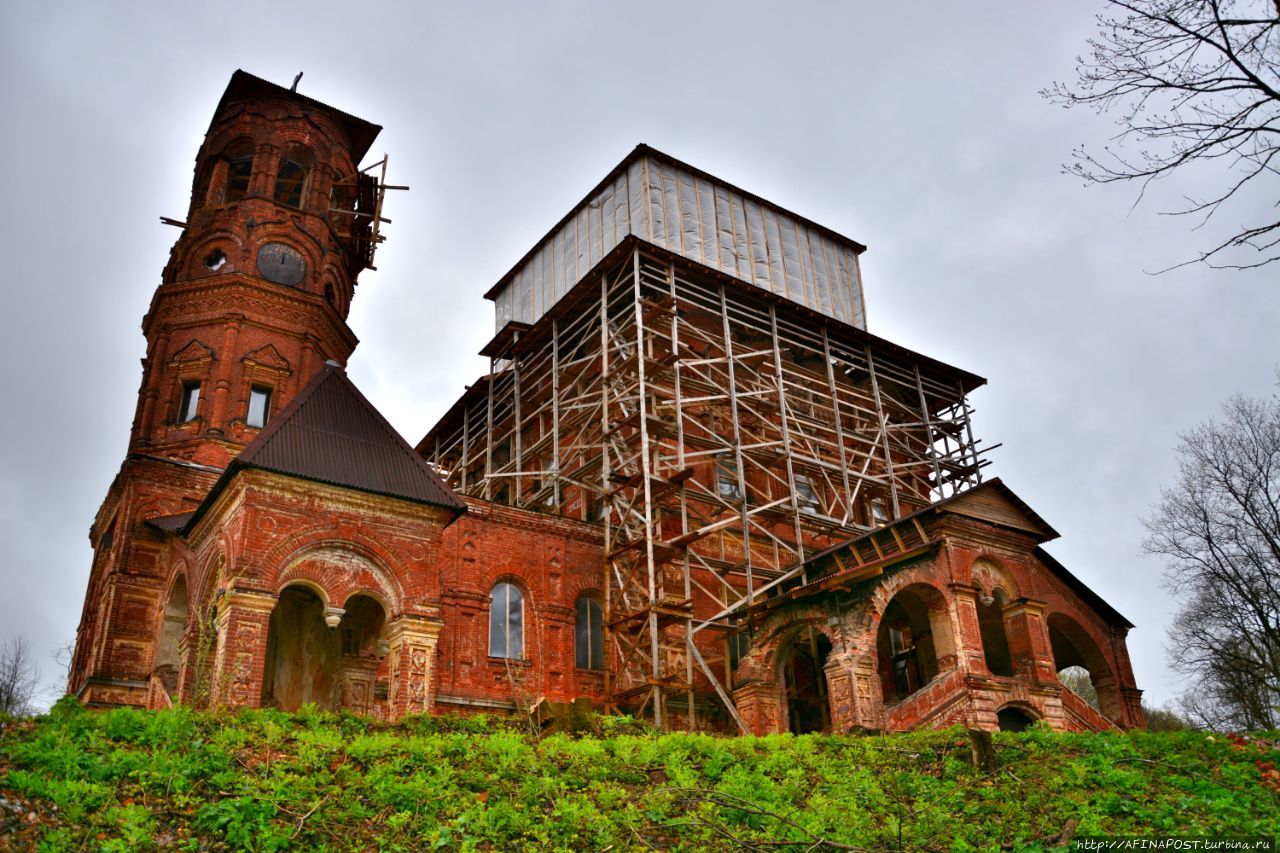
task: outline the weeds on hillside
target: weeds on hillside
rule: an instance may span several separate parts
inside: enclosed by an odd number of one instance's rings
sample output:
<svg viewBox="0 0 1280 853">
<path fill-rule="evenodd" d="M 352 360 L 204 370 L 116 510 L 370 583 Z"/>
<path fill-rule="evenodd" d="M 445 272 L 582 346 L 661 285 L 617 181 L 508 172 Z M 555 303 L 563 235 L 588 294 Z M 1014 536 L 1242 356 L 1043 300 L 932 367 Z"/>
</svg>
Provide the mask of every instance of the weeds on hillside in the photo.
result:
<svg viewBox="0 0 1280 853">
<path fill-rule="evenodd" d="M 596 735 L 533 737 L 517 722 L 489 717 L 412 717 L 395 725 L 308 709 L 299 712 L 85 711 L 68 698 L 41 719 L 0 723 L 0 846 L 49 850 L 246 850 L 615 849 L 1043 849 L 1067 843 L 1073 834 L 1274 834 L 1280 830 L 1280 795 L 1272 781 L 1280 743 L 1266 737 L 1230 740 L 1196 732 L 1066 735 L 1041 729 L 995 736 L 999 767 L 985 774 L 972 766 L 966 734 L 958 729 L 876 737 L 820 736 L 721 737 L 686 733 L 654 734 L 629 718 L 598 718 Z"/>
</svg>

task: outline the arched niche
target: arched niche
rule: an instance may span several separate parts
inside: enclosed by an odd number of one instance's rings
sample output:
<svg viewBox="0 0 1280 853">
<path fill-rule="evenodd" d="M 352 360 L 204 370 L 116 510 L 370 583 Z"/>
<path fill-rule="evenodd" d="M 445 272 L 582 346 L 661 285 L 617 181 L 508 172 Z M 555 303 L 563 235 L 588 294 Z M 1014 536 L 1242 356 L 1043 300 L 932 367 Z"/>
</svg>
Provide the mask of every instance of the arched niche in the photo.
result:
<svg viewBox="0 0 1280 853">
<path fill-rule="evenodd" d="M 1011 601 L 1019 596 L 1018 587 L 1012 575 L 1005 566 L 990 557 L 981 557 L 973 563 L 971 574 L 973 583 L 980 590 L 976 605 L 984 661 L 989 672 L 995 675 L 1008 677 L 1014 675 L 1013 657 L 1009 642 L 1006 618 L 1006 611 Z"/>
<path fill-rule="evenodd" d="M 996 716 L 999 730 L 1005 732 L 1019 732 L 1024 731 L 1031 726 L 1039 719 L 1037 715 L 1023 706 L 1010 704 L 999 709 Z"/>
<path fill-rule="evenodd" d="M 1009 643 L 1005 619 L 1005 610 L 1009 602 L 1003 588 L 997 587 L 991 592 L 980 595 L 977 602 L 977 612 L 985 665 L 993 675 L 1009 677 L 1014 675 L 1013 659 Z"/>
<path fill-rule="evenodd" d="M 911 584 L 895 594 L 885 608 L 877 630 L 877 661 L 885 703 L 894 703 L 912 695 L 944 670 L 953 667 L 955 662 L 955 644 L 946 599 L 936 588 L 925 584 Z"/>
</svg>

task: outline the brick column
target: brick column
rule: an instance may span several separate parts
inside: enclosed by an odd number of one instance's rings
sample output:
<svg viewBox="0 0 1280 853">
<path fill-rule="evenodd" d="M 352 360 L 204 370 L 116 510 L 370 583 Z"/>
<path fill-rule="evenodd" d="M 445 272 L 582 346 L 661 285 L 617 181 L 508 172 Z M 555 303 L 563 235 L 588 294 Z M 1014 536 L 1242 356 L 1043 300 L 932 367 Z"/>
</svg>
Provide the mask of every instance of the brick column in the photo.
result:
<svg viewBox="0 0 1280 853">
<path fill-rule="evenodd" d="M 394 720 L 411 713 L 425 713 L 434 709 L 430 695 L 433 663 L 439 638 L 443 625 L 442 620 L 404 614 L 389 623 L 387 631 L 389 638 L 389 676 L 388 711 L 390 718 Z"/>
<path fill-rule="evenodd" d="M 733 691 L 734 702 L 740 715 L 752 734 L 761 735 L 781 732 L 787 729 L 782 717 L 782 692 L 779 685 L 760 682 L 752 682 L 739 687 Z"/>
<path fill-rule="evenodd" d="M 235 370 L 242 364 L 235 354 L 238 335 L 244 319 L 242 315 L 229 313 L 224 329 L 220 352 L 209 380 L 209 390 L 212 397 L 208 427 L 210 433 L 220 436 L 227 434 L 230 419 L 227 412 Z"/>
<path fill-rule="evenodd" d="M 222 597 L 217 604 L 217 630 L 218 642 L 214 668 L 212 688 L 213 704 L 231 707 L 256 707 L 260 706 L 270 615 L 277 602 L 276 597 L 265 593 L 249 591 L 232 591 Z"/>
<path fill-rule="evenodd" d="M 988 674 L 982 641 L 977 609 L 977 599 L 981 592 L 977 586 L 961 583 L 953 583 L 948 585 L 955 605 L 956 621 L 955 627 L 956 633 L 955 639 L 957 667 L 966 672 Z M 939 669 L 945 671 L 946 667 L 939 654 Z"/>
<path fill-rule="evenodd" d="M 827 682 L 832 732 L 843 733 L 858 730 L 880 730 L 883 726 L 883 701 L 880 682 L 873 656 L 855 651 L 843 652 L 834 652 L 830 655 L 824 668 Z"/>
<path fill-rule="evenodd" d="M 1135 687 L 1121 687 L 1120 691 L 1126 712 L 1125 719 L 1117 721 L 1127 728 L 1146 728 L 1145 714 L 1142 708 L 1141 699 L 1143 691 Z"/>
<path fill-rule="evenodd" d="M 1006 606 L 1004 613 L 1008 641 L 1015 674 L 1036 683 L 1056 685 L 1056 670 L 1043 614 L 1045 603 L 1024 597 Z"/>
</svg>

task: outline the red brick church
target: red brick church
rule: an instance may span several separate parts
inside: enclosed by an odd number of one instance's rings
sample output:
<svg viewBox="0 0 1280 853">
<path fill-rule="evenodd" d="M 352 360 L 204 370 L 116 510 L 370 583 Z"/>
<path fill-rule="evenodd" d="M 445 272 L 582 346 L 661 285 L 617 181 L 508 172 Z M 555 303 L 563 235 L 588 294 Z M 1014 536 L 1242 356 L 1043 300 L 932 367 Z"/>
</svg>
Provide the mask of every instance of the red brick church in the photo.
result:
<svg viewBox="0 0 1280 853">
<path fill-rule="evenodd" d="M 480 350 L 490 364 L 414 448 L 353 385 L 344 370 L 358 340 L 346 321 L 358 278 L 384 236 L 385 161 L 360 167 L 380 127 L 246 73 L 233 74 L 197 157 L 190 209 L 142 326 L 148 343 L 128 453 L 89 532 L 94 552 L 68 689 L 88 705 L 317 706 L 391 717 L 420 712 L 520 712 L 577 701 L 639 715 L 662 727 L 754 732 L 884 730 L 943 725 L 1017 729 L 1039 719 L 1058 729 L 1132 728 L 1144 722 L 1124 639 L 1131 624 L 1040 547 L 1058 534 L 999 479 L 984 478 L 987 446 L 975 436 L 968 396 L 985 380 L 866 332 L 858 242 L 642 144 L 632 151 L 485 294 L 496 306 L 495 336 Z M 1070 668 L 1079 694 L 1058 680 Z"/>
</svg>

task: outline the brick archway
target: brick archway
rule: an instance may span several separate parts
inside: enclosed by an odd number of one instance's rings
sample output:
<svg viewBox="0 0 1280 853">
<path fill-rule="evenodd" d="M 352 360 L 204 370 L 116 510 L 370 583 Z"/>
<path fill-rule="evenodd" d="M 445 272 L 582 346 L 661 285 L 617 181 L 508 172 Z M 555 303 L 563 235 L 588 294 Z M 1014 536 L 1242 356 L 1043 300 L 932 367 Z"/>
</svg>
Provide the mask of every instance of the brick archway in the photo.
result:
<svg viewBox="0 0 1280 853">
<path fill-rule="evenodd" d="M 904 584 L 888 598 L 876 621 L 875 638 L 876 665 L 880 678 L 882 693 L 886 703 L 906 700 L 939 675 L 956 667 L 957 647 L 947 597 L 931 583 L 914 582 Z"/>
</svg>

